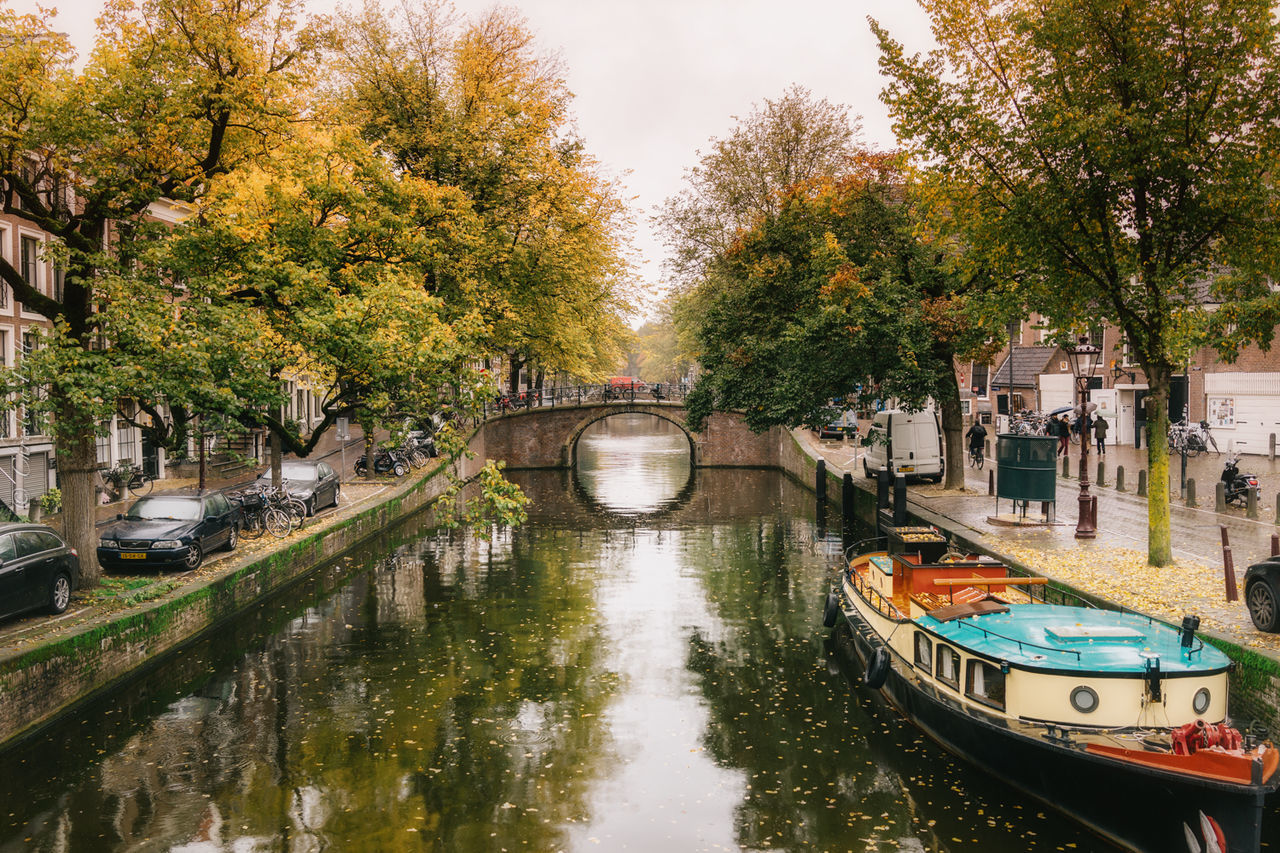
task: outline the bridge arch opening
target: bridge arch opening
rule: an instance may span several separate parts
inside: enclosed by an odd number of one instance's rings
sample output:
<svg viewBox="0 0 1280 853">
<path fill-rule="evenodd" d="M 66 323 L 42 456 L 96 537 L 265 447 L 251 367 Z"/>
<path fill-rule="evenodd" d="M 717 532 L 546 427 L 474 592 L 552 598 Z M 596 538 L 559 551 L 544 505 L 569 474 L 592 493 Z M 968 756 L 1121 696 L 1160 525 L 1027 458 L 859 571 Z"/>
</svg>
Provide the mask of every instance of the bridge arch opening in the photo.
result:
<svg viewBox="0 0 1280 853">
<path fill-rule="evenodd" d="M 697 445 L 692 435 L 683 422 L 683 408 L 678 410 L 680 416 L 672 416 L 654 407 L 646 407 L 642 410 L 624 408 L 612 411 L 599 411 L 583 419 L 571 433 L 563 449 L 562 458 L 568 461 L 570 467 L 577 467 L 579 443 L 584 433 L 596 425 L 614 418 L 627 418 L 631 424 L 644 424 L 645 420 L 634 420 L 650 418 L 671 425 L 683 436 L 688 448 L 688 456 L 691 467 L 696 467 L 699 463 L 697 456 Z"/>
<path fill-rule="evenodd" d="M 596 511 L 637 520 L 657 517 L 671 512 L 688 500 L 695 482 L 695 468 L 692 461 L 692 443 L 683 425 L 653 414 L 630 412 L 594 418 L 574 435 L 571 473 L 574 492 L 581 502 Z"/>
</svg>

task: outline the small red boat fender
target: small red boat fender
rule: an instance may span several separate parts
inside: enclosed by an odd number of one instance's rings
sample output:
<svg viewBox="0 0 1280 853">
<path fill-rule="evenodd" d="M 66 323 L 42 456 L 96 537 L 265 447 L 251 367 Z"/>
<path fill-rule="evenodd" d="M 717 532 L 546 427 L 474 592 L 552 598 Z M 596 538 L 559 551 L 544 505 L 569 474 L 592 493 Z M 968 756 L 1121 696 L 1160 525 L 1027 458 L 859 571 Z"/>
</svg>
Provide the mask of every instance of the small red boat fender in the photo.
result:
<svg viewBox="0 0 1280 853">
<path fill-rule="evenodd" d="M 1223 723 L 1218 725 L 1208 724 L 1204 720 L 1198 719 L 1193 722 L 1174 729 L 1171 733 L 1173 751 L 1175 755 L 1194 755 L 1198 750 L 1216 747 L 1224 751 L 1242 750 L 1243 738 L 1239 731 Z"/>
</svg>

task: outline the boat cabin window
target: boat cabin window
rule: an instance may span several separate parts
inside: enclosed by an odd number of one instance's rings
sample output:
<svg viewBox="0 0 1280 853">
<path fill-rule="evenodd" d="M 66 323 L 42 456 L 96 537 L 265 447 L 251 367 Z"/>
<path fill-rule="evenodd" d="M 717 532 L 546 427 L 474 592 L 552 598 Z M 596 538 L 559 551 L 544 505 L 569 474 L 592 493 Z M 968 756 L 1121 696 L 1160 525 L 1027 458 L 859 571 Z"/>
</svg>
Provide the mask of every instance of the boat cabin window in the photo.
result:
<svg viewBox="0 0 1280 853">
<path fill-rule="evenodd" d="M 960 655 L 949 646 L 939 645 L 937 652 L 937 660 L 935 674 L 938 680 L 954 689 L 959 690 Z"/>
<path fill-rule="evenodd" d="M 966 683 L 965 692 L 967 696 L 989 706 L 1003 709 L 1005 705 L 1005 676 L 999 667 L 981 660 L 968 660 L 966 668 Z"/>
<path fill-rule="evenodd" d="M 927 634 L 917 631 L 915 634 L 915 665 L 927 673 L 931 673 L 932 669 L 932 640 Z"/>
</svg>

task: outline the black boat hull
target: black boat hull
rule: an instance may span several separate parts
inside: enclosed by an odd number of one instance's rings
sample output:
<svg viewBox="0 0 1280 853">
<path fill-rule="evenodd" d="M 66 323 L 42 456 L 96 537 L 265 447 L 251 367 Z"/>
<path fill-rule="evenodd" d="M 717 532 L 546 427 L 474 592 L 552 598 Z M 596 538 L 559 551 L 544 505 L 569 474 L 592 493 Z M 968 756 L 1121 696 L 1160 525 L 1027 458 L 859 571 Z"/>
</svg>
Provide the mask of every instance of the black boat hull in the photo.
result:
<svg viewBox="0 0 1280 853">
<path fill-rule="evenodd" d="M 1221 826 L 1227 843 L 1223 853 L 1258 853 L 1261 842 L 1261 823 L 1266 791 L 1206 780 L 1170 779 L 1170 775 L 1140 767 L 1118 767 L 1113 761 L 1007 729 L 995 718 L 973 712 L 900 673 L 905 662 L 894 654 L 893 665 L 881 691 L 904 716 L 949 751 L 1084 824 L 1120 848 L 1147 853 L 1179 853 L 1188 849 L 1183 822 L 1200 837 L 1200 813 L 1210 816 Z M 834 631 L 847 630 L 850 649 L 864 668 L 873 650 L 884 645 L 855 612 L 843 611 L 844 618 Z M 837 638 L 836 649 L 845 645 Z"/>
</svg>

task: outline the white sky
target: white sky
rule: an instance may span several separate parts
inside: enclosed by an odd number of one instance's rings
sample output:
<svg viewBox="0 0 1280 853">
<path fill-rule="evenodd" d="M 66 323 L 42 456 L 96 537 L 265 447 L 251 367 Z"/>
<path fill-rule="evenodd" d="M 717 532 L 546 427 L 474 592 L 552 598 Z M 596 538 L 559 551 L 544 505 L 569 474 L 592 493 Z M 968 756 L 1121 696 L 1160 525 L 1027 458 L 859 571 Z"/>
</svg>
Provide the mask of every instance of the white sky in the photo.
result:
<svg viewBox="0 0 1280 853">
<path fill-rule="evenodd" d="M 744 116 L 766 98 L 778 98 L 792 83 L 807 87 L 814 95 L 849 107 L 852 115 L 861 116 L 865 142 L 878 149 L 895 145 L 886 110 L 877 98 L 882 85 L 876 62 L 878 53 L 866 19 L 873 16 L 913 53 L 933 45 L 924 13 L 908 0 L 561 0 L 453 0 L 458 11 L 471 17 L 498 5 L 513 6 L 526 17 L 543 50 L 561 55 L 574 98 L 577 124 L 590 152 L 627 187 L 637 222 L 635 241 L 643 281 L 661 286 L 664 248 L 649 220 L 656 206 L 681 190 L 684 171 L 694 164 L 710 136 L 727 136 L 734 124 L 733 116 Z M 83 58 L 92 44 L 100 0 L 42 0 L 58 9 L 57 28 L 70 34 Z M 336 0 L 307 0 L 315 12 L 331 11 Z M 34 10 L 37 0 L 10 0 L 11 9 Z"/>
</svg>

